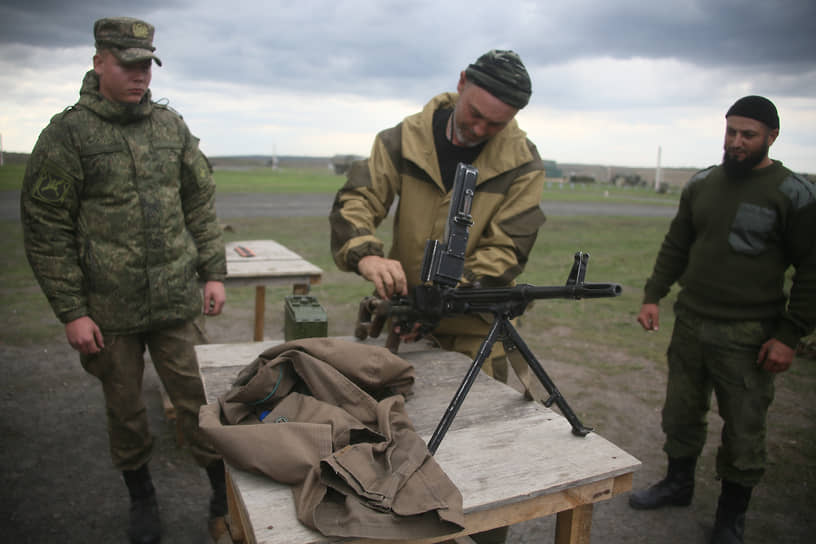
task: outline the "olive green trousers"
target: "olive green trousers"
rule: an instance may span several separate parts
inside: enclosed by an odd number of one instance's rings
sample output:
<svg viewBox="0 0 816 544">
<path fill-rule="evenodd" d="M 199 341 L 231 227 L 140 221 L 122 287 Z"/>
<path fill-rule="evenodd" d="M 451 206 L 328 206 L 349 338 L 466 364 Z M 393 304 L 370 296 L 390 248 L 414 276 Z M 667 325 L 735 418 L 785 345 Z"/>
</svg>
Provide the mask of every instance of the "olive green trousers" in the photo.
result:
<svg viewBox="0 0 816 544">
<path fill-rule="evenodd" d="M 149 430 L 147 413 L 143 399 L 142 390 L 145 361 L 144 354 L 147 347 L 158 375 L 176 411 L 178 424 L 198 465 L 204 467 L 220 457 L 200 432 L 198 424 L 199 407 L 206 402 L 194 346 L 206 341 L 202 325 L 197 319 L 173 327 L 131 335 L 104 335 L 105 348 L 97 354 L 81 357 L 83 369 L 100 380 L 104 392 L 111 459 L 118 470 L 135 470 L 149 461 L 152 452 L 153 438 Z"/>
</svg>

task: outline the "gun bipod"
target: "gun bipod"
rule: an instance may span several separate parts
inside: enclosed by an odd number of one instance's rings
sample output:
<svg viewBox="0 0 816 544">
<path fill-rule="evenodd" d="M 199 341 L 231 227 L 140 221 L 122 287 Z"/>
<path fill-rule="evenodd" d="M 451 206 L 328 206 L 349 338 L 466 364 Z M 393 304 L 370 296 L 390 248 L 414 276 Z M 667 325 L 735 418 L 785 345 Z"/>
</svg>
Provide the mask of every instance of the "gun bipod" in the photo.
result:
<svg viewBox="0 0 816 544">
<path fill-rule="evenodd" d="M 434 455 L 458 412 L 463 402 L 470 390 L 485 360 L 492 350 L 496 340 L 501 338 L 507 347 L 517 349 L 531 370 L 550 396 L 542 403 L 549 408 L 554 403 L 558 406 L 564 416 L 572 426 L 572 433 L 577 436 L 586 436 L 593 429 L 584 425 L 573 411 L 563 396 L 549 377 L 510 321 L 509 314 L 497 315 L 467 372 L 436 428 L 428 444 L 429 452 Z"/>
</svg>

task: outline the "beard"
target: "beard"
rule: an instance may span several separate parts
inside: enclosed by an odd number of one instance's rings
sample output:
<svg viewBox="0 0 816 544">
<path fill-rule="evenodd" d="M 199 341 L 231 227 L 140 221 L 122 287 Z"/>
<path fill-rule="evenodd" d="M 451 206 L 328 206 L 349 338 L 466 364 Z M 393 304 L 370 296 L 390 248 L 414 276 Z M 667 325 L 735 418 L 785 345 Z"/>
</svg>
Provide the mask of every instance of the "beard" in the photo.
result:
<svg viewBox="0 0 816 544">
<path fill-rule="evenodd" d="M 466 131 L 467 129 L 454 123 L 453 127 L 458 143 L 457 145 L 461 147 L 466 147 L 470 148 L 478 146 L 485 142 L 487 138 L 476 139 L 475 137 L 471 138 Z"/>
<path fill-rule="evenodd" d="M 470 132 L 469 128 L 462 124 L 458 124 L 455 114 L 455 109 L 451 116 L 451 120 L 452 130 L 458 143 L 454 145 L 461 147 L 473 148 L 480 145 L 485 142 L 488 138 L 478 138 Z"/>
<path fill-rule="evenodd" d="M 755 152 L 748 154 L 744 159 L 738 159 L 729 154 L 728 148 L 724 151 L 722 164 L 727 176 L 732 179 L 738 179 L 746 176 L 768 155 L 769 146 L 766 142 L 762 147 Z"/>
</svg>

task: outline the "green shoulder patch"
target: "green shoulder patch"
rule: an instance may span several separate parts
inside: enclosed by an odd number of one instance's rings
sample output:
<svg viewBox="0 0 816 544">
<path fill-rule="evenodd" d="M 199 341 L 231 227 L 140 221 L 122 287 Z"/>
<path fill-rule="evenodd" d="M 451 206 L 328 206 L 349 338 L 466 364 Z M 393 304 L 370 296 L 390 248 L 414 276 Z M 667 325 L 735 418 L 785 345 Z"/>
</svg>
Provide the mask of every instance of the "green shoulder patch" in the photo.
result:
<svg viewBox="0 0 816 544">
<path fill-rule="evenodd" d="M 54 172 L 46 166 L 40 170 L 32 192 L 32 196 L 37 199 L 48 204 L 55 205 L 62 204 L 71 187 L 71 181 L 64 175 L 58 174 Z"/>
<path fill-rule="evenodd" d="M 206 156 L 203 153 L 199 152 L 192 166 L 193 173 L 197 182 L 201 186 L 205 186 L 210 180 L 212 172 L 212 168 L 210 163 Z"/>
</svg>

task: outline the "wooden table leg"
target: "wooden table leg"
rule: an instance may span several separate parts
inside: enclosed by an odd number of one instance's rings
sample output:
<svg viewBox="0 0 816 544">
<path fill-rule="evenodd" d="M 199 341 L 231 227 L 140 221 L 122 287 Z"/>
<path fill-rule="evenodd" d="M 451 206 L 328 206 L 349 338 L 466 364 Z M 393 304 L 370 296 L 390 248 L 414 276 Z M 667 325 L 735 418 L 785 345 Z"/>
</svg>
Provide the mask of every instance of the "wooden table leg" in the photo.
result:
<svg viewBox="0 0 816 544">
<path fill-rule="evenodd" d="M 555 541 L 556 544 L 590 544 L 590 539 L 593 504 L 590 503 L 577 506 L 570 510 L 561 511 L 557 515 Z"/>
<path fill-rule="evenodd" d="M 266 286 L 256 286 L 255 299 L 255 313 L 254 334 L 253 341 L 263 341 L 264 324 L 265 298 Z"/>
<path fill-rule="evenodd" d="M 249 542 L 247 530 L 248 525 L 245 518 L 245 514 L 236 496 L 229 470 L 226 470 L 225 473 L 227 496 L 229 518 L 230 518 L 229 528 L 230 536 L 234 542 L 244 544 Z"/>
</svg>

